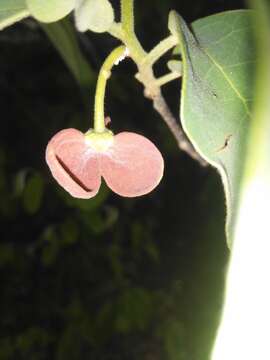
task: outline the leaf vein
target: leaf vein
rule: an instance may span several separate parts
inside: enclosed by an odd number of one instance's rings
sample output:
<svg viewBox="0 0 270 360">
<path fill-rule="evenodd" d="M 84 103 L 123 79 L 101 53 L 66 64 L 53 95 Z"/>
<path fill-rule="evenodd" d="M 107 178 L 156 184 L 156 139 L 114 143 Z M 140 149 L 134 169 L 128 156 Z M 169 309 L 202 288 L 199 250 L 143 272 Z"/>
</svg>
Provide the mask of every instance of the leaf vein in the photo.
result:
<svg viewBox="0 0 270 360">
<path fill-rule="evenodd" d="M 246 100 L 241 94 L 233 82 L 228 76 L 221 65 L 205 50 L 207 49 L 204 49 L 205 53 L 222 74 L 231 87 L 243 104 L 245 108 L 248 115 L 251 116 L 251 113 Z"/>
</svg>

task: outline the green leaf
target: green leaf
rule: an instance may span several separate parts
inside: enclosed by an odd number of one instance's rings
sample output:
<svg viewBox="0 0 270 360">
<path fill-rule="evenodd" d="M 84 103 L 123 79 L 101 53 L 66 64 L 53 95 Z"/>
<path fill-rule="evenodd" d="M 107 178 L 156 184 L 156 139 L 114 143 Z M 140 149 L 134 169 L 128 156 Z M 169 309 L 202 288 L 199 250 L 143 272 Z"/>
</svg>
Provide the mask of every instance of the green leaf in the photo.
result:
<svg viewBox="0 0 270 360">
<path fill-rule="evenodd" d="M 107 250 L 107 255 L 109 259 L 111 268 L 112 270 L 112 276 L 113 276 L 118 279 L 122 279 L 124 275 L 124 268 L 121 259 L 123 250 L 122 252 L 122 250 L 121 246 L 118 244 L 113 243 Z"/>
<path fill-rule="evenodd" d="M 232 251 L 228 268 L 226 282 L 225 302 L 220 325 L 211 359 L 215 360 L 226 359 L 270 359 L 270 349 L 267 336 L 267 326 L 270 316 L 269 305 L 270 301 L 269 282 L 270 265 L 269 260 L 269 252 L 270 248 L 269 237 L 270 189 L 270 63 L 270 6 L 269 1 L 253 0 L 249 2 L 255 7 L 254 26 L 254 36 L 256 44 L 257 64 L 256 70 L 255 95 L 252 118 L 247 136 L 247 145 L 242 158 L 243 164 L 243 174 L 239 194 L 239 203 L 236 220 Z"/>
<path fill-rule="evenodd" d="M 153 303 L 152 294 L 144 288 L 134 288 L 127 288 L 120 296 L 118 300 L 118 307 L 119 311 L 115 320 L 115 325 L 116 331 L 122 333 L 126 333 L 131 332 L 135 330 L 145 330 L 149 324 L 151 319 L 153 315 Z"/>
<path fill-rule="evenodd" d="M 43 29 L 62 57 L 70 70 L 73 74 L 79 85 L 83 88 L 90 88 L 95 78 L 92 70 L 81 51 L 78 43 L 76 33 L 73 27 L 68 19 L 65 19 L 53 24 L 43 24 L 41 25 Z"/>
<path fill-rule="evenodd" d="M 91 211 L 91 213 L 87 212 L 81 212 L 80 215 L 82 221 L 87 227 L 87 228 L 93 232 L 98 235 L 99 234 L 103 233 L 114 225 L 118 219 L 119 214 L 117 208 L 113 207 L 106 207 L 103 215 L 102 216 L 101 211 Z"/>
<path fill-rule="evenodd" d="M 47 346 L 50 341 L 50 335 L 43 329 L 39 327 L 30 327 L 23 332 L 18 335 L 16 339 L 16 348 L 19 349 L 20 353 L 24 354 L 26 357 L 35 346 L 35 351 L 40 351 L 44 350 L 45 346 Z"/>
<path fill-rule="evenodd" d="M 25 168 L 22 168 L 14 177 L 14 186 L 13 192 L 15 197 L 21 196 L 24 190 L 26 183 L 27 177 L 29 173 L 29 169 Z"/>
<path fill-rule="evenodd" d="M 50 266 L 56 261 L 59 251 L 59 247 L 57 243 L 49 243 L 51 244 L 47 244 L 42 251 L 42 257 L 41 255 L 42 262 L 44 266 Z"/>
<path fill-rule="evenodd" d="M 183 77 L 180 115 L 184 129 L 197 151 L 211 164 L 217 168 L 221 175 L 225 190 L 227 207 L 227 222 L 226 227 L 229 244 L 232 238 L 233 222 L 238 200 L 238 191 L 242 170 L 243 161 L 242 156 L 245 146 L 246 136 L 251 117 L 251 107 L 253 96 L 253 79 L 255 59 L 254 45 L 252 31 L 252 12 L 247 10 L 241 10 L 221 13 L 198 20 L 192 24 L 192 33 L 181 17 L 175 12 L 171 12 L 169 20 L 169 27 L 172 33 L 178 37 L 183 63 Z"/>
<path fill-rule="evenodd" d="M 15 254 L 13 246 L 10 244 L 0 244 L 0 267 L 2 267 L 6 265 L 7 264 L 12 263 L 12 261 L 14 261 L 15 256 L 14 256 Z"/>
<path fill-rule="evenodd" d="M 48 23 L 57 21 L 63 18 L 67 15 L 74 9 L 76 0 L 26 0 L 27 5 L 30 13 L 33 17 L 42 22 Z"/>
<path fill-rule="evenodd" d="M 160 259 L 160 255 L 159 250 L 157 246 L 154 242 L 150 241 L 147 241 L 144 247 L 146 252 L 152 260 L 158 263 Z"/>
<path fill-rule="evenodd" d="M 78 0 L 75 10 L 75 20 L 77 29 L 82 32 L 88 30 L 99 33 L 105 32 L 109 30 L 114 21 L 114 11 L 111 4 L 108 0 Z"/>
<path fill-rule="evenodd" d="M 71 197 L 66 191 L 62 191 L 62 189 L 61 188 L 59 192 L 66 205 L 69 207 L 79 208 L 79 209 L 90 213 L 91 212 L 96 210 L 100 208 L 106 201 L 111 192 L 110 191 L 107 186 L 105 186 L 103 182 L 98 193 L 95 197 L 88 200 L 83 199 L 79 199 Z M 89 213 L 88 216 L 92 216 Z"/>
<path fill-rule="evenodd" d="M 183 323 L 176 319 L 170 319 L 168 322 L 163 325 L 164 329 L 163 330 L 163 335 L 162 339 L 164 343 L 164 347 L 169 359 L 176 359 L 178 360 L 187 359 L 187 355 L 185 352 L 184 339 L 185 341 L 185 332 L 184 328 Z"/>
<path fill-rule="evenodd" d="M 61 244 L 66 245 L 71 245 L 75 243 L 78 239 L 79 235 L 79 231 L 77 223 L 71 219 L 67 219 L 63 224 L 62 223 L 60 228 L 61 234 Z"/>
<path fill-rule="evenodd" d="M 26 212 L 30 214 L 32 214 L 36 213 L 39 209 L 41 205 L 42 200 L 44 191 L 44 181 L 41 175 L 36 173 L 29 178 L 25 186 L 22 197 L 23 206 Z"/>
<path fill-rule="evenodd" d="M 13 355 L 15 351 L 14 346 L 12 339 L 13 338 L 7 337 L 2 337 L 0 341 L 0 360 L 4 360 L 12 358 Z"/>
<path fill-rule="evenodd" d="M 45 241 L 45 246 L 42 248 L 41 259 L 44 266 L 50 266 L 56 261 L 59 251 L 59 240 L 56 227 L 54 226 L 48 226 L 44 231 L 42 234 L 41 239 L 42 242 Z"/>
<path fill-rule="evenodd" d="M 29 12 L 26 5 L 25 0 L 1 0 L 0 3 L 0 30 L 1 30 L 8 26 L 13 24 L 18 21 L 19 21 L 28 16 L 29 16 Z"/>
</svg>

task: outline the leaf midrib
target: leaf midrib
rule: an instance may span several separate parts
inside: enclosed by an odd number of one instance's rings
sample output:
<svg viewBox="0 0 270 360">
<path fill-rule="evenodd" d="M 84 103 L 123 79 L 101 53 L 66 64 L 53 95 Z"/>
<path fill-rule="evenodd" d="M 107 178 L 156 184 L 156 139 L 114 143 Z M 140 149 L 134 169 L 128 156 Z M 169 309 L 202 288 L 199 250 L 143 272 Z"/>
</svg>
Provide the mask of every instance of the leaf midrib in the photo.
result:
<svg viewBox="0 0 270 360">
<path fill-rule="evenodd" d="M 247 102 L 246 100 L 241 94 L 235 85 L 232 81 L 228 76 L 221 65 L 211 56 L 205 48 L 203 48 L 203 50 L 208 57 L 216 67 L 222 74 L 225 79 L 233 90 L 239 99 L 240 99 L 244 106 L 246 110 L 247 115 L 250 117 L 251 117 L 251 112 L 247 104 Z"/>
</svg>

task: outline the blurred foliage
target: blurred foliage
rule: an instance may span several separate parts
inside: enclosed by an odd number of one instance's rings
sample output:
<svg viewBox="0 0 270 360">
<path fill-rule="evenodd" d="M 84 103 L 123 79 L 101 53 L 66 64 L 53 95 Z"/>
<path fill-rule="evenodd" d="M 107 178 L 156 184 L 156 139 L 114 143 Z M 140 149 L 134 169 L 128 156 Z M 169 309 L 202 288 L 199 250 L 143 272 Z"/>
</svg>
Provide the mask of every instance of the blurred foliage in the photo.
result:
<svg viewBox="0 0 270 360">
<path fill-rule="evenodd" d="M 44 151 L 49 138 L 60 129 L 72 126 L 84 130 L 90 127 L 94 92 L 89 92 L 89 103 L 86 107 L 78 85 L 44 33 L 34 20 L 28 19 L 0 33 L 1 60 L 0 99 L 2 118 L 0 150 L 0 214 L 1 218 L 0 261 L 1 296 L 0 301 L 0 360 L 78 359 L 109 360 L 121 359 L 162 360 L 206 360 L 215 334 L 221 305 L 224 271 L 227 259 L 224 229 L 224 197 L 218 176 L 211 168 L 204 169 L 179 151 L 169 131 L 144 97 L 140 86 L 133 78 L 134 68 L 131 62 L 122 63 L 110 79 L 106 107 L 111 116 L 113 131 L 128 130 L 143 133 L 156 143 L 164 155 L 166 163 L 165 176 L 157 190 L 145 197 L 134 199 L 124 199 L 113 194 L 104 186 L 96 198 L 86 201 L 73 199 L 61 189 L 52 178 L 45 163 Z M 167 34 L 167 18 L 169 9 L 174 8 L 182 14 L 187 21 L 222 10 L 243 7 L 242 2 L 217 0 L 199 1 L 172 1 L 157 0 L 153 2 L 136 2 L 137 31 L 147 49 Z M 105 35 L 88 33 L 77 35 L 82 50 L 94 73 L 90 89 L 95 89 L 94 78 L 105 56 L 115 44 L 115 40 Z M 176 114 L 179 85 L 173 84 L 165 88 L 165 94 Z M 157 74 L 162 68 L 157 66 Z"/>
</svg>

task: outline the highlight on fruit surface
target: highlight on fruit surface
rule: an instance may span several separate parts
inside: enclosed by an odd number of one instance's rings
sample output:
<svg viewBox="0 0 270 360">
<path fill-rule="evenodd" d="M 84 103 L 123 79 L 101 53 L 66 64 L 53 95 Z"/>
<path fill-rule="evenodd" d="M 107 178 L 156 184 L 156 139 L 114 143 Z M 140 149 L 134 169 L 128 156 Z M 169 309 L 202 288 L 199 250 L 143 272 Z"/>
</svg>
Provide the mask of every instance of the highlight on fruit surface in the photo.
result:
<svg viewBox="0 0 270 360">
<path fill-rule="evenodd" d="M 109 188 L 119 195 L 126 197 L 134 197 L 143 195 L 152 191 L 159 183 L 163 175 L 164 167 L 164 163 L 162 155 L 154 144 L 144 136 L 130 132 L 122 132 L 116 135 L 107 130 L 103 133 L 97 133 L 90 130 L 85 134 L 75 129 L 71 128 L 62 130 L 55 135 L 48 143 L 46 151 L 46 160 L 53 176 L 60 185 L 74 197 L 88 199 L 93 197 L 98 193 L 101 183 L 102 176 Z"/>
</svg>

